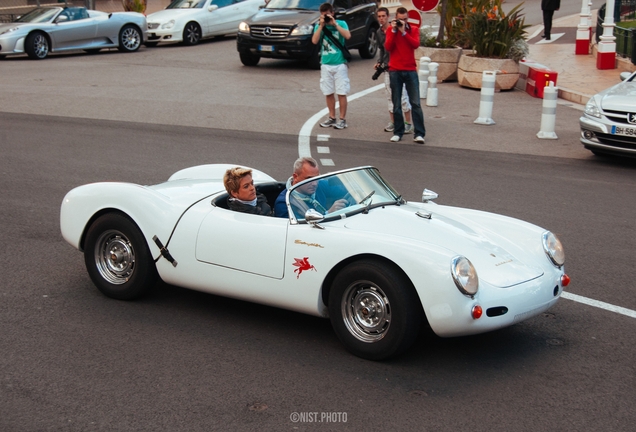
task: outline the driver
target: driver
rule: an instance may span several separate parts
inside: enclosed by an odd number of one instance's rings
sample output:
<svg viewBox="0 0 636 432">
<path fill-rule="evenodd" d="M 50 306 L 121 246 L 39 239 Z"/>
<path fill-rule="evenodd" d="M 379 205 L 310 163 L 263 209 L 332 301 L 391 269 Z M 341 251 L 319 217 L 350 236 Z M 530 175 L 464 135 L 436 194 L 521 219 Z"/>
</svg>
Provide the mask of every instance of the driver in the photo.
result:
<svg viewBox="0 0 636 432">
<path fill-rule="evenodd" d="M 302 218 L 307 210 L 313 209 L 324 215 L 345 208 L 348 204 L 347 199 L 340 199 L 334 200 L 329 197 L 329 188 L 324 180 L 310 182 L 294 190 L 294 192 L 290 197 L 290 203 L 295 214 Z M 286 188 L 280 193 L 275 202 L 274 209 L 274 213 L 276 217 L 289 217 L 288 210 L 285 199 L 287 190 L 292 186 L 303 181 L 320 175 L 317 161 L 310 157 L 301 157 L 295 161 L 293 168 L 293 173 L 287 182 Z M 333 201 L 330 206 L 330 201 Z"/>
</svg>

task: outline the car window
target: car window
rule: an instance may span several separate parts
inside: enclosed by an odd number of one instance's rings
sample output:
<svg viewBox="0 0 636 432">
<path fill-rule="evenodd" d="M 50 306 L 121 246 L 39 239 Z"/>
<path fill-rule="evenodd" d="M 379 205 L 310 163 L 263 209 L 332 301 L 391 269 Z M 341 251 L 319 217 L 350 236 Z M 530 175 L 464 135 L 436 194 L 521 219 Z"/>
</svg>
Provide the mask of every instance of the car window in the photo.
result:
<svg viewBox="0 0 636 432">
<path fill-rule="evenodd" d="M 175 0 L 165 9 L 186 9 L 203 8 L 207 0 Z"/>
<path fill-rule="evenodd" d="M 347 0 L 335 0 L 333 6 L 334 4 L 334 10 L 336 10 L 340 8 L 349 9 L 349 1 Z"/>
<path fill-rule="evenodd" d="M 271 0 L 266 7 L 268 9 L 296 9 L 311 10 L 318 11 L 321 4 L 324 3 L 324 0 Z"/>
<path fill-rule="evenodd" d="M 213 0 L 211 3 L 211 5 L 216 5 L 220 8 L 222 8 L 230 5 L 233 4 L 233 0 Z"/>
<path fill-rule="evenodd" d="M 31 11 L 17 19 L 16 22 L 25 22 L 40 23 L 49 21 L 59 12 L 60 8 L 38 8 Z"/>
</svg>

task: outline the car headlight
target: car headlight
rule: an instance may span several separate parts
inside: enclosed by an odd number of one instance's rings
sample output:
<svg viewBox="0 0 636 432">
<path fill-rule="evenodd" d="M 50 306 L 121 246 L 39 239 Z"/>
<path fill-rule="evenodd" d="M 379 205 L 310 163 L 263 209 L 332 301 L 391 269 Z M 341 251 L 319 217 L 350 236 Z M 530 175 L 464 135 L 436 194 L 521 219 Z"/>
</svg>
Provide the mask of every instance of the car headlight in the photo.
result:
<svg viewBox="0 0 636 432">
<path fill-rule="evenodd" d="M 599 118 L 601 117 L 601 112 L 598 106 L 594 97 L 592 97 L 587 103 L 585 107 L 585 113 L 588 115 Z"/>
<path fill-rule="evenodd" d="M 4 31 L 0 33 L 0 35 L 8 33 L 15 31 L 19 29 L 19 27 L 14 27 L 16 28 L 11 28 Z"/>
<path fill-rule="evenodd" d="M 456 285 L 462 294 L 472 297 L 478 292 L 479 282 L 476 270 L 470 261 L 466 257 L 460 256 L 456 256 L 451 261 L 451 274 Z"/>
<path fill-rule="evenodd" d="M 239 24 L 238 31 L 241 32 L 248 33 L 250 32 L 250 28 L 248 24 L 246 22 L 242 22 Z"/>
<path fill-rule="evenodd" d="M 172 29 L 174 27 L 175 21 L 176 20 L 170 20 L 170 21 L 161 25 L 161 29 Z"/>
<path fill-rule="evenodd" d="M 557 237 L 549 231 L 543 232 L 542 239 L 543 247 L 546 254 L 550 260 L 555 266 L 559 268 L 563 266 L 565 260 L 565 256 L 563 247 L 561 243 Z"/>
<path fill-rule="evenodd" d="M 303 25 L 301 25 L 297 27 L 292 30 L 291 35 L 302 35 L 313 34 L 314 28 L 314 26 L 307 24 Z"/>
</svg>

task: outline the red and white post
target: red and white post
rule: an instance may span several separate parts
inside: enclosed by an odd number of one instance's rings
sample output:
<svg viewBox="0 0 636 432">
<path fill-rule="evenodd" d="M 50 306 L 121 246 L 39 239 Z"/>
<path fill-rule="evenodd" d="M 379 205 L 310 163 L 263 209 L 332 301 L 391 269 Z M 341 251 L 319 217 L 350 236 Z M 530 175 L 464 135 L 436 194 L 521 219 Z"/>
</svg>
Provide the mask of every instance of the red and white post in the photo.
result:
<svg viewBox="0 0 636 432">
<path fill-rule="evenodd" d="M 614 0 L 607 0 L 606 7 L 605 17 L 603 25 L 603 33 L 600 37 L 600 41 L 598 45 L 597 62 L 597 69 L 616 69 L 616 46 L 615 39 L 613 32 L 615 26 L 614 19 Z"/>
<path fill-rule="evenodd" d="M 582 0 L 582 7 L 580 17 L 580 22 L 577 28 L 576 38 L 575 53 L 577 55 L 585 55 L 589 54 L 589 52 L 591 29 L 589 24 L 591 14 L 588 0 Z"/>
</svg>

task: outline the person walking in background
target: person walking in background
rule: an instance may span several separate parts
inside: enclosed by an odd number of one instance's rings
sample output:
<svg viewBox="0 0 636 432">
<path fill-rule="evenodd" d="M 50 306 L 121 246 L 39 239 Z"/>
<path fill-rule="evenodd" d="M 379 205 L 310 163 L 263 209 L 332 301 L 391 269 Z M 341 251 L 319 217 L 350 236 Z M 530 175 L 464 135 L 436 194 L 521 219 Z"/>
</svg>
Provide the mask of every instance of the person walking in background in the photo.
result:
<svg viewBox="0 0 636 432">
<path fill-rule="evenodd" d="M 342 129 L 346 128 L 347 95 L 350 90 L 350 83 L 348 75 L 348 66 L 343 51 L 346 40 L 350 39 L 351 35 L 345 21 L 335 19 L 333 6 L 329 3 L 323 3 L 319 9 L 321 14 L 319 22 L 315 25 L 312 43 L 316 45 L 320 44 L 321 68 L 320 88 L 326 98 L 326 102 L 330 117 L 319 125 L 323 127 L 333 127 L 337 129 Z M 336 121 L 335 94 L 337 94 L 340 107 L 340 118 Z"/>
<path fill-rule="evenodd" d="M 544 31 L 542 37 L 546 40 L 551 40 L 551 33 L 553 16 L 555 11 L 560 9 L 560 0 L 541 0 L 541 8 L 543 13 Z"/>
<path fill-rule="evenodd" d="M 420 101 L 419 80 L 415 58 L 415 50 L 420 46 L 419 27 L 408 24 L 408 12 L 406 8 L 401 7 L 396 10 L 396 16 L 387 30 L 385 46 L 390 55 L 389 62 L 389 72 L 392 97 L 395 129 L 390 141 L 397 142 L 401 140 L 405 130 L 404 120 L 402 112 L 401 101 L 403 87 L 406 87 L 411 108 L 414 131 L 414 143 L 425 144 L 425 134 L 424 117 Z"/>
<path fill-rule="evenodd" d="M 380 52 L 378 60 L 375 66 L 376 71 L 379 67 L 386 68 L 389 62 L 389 53 L 385 50 L 386 32 L 389 26 L 389 10 L 385 7 L 380 7 L 377 12 L 377 16 L 380 27 L 377 31 L 378 47 Z M 388 107 L 390 119 L 389 123 L 383 130 L 387 132 L 394 132 L 394 121 L 392 95 L 390 84 L 389 74 L 383 71 L 385 82 L 385 89 L 388 99 Z M 413 132 L 413 127 L 411 123 L 411 106 L 408 100 L 408 95 L 404 86 L 401 102 L 402 102 L 402 109 L 405 119 L 405 129 L 404 133 L 408 134 Z M 378 76 L 374 75 L 374 79 Z"/>
</svg>

